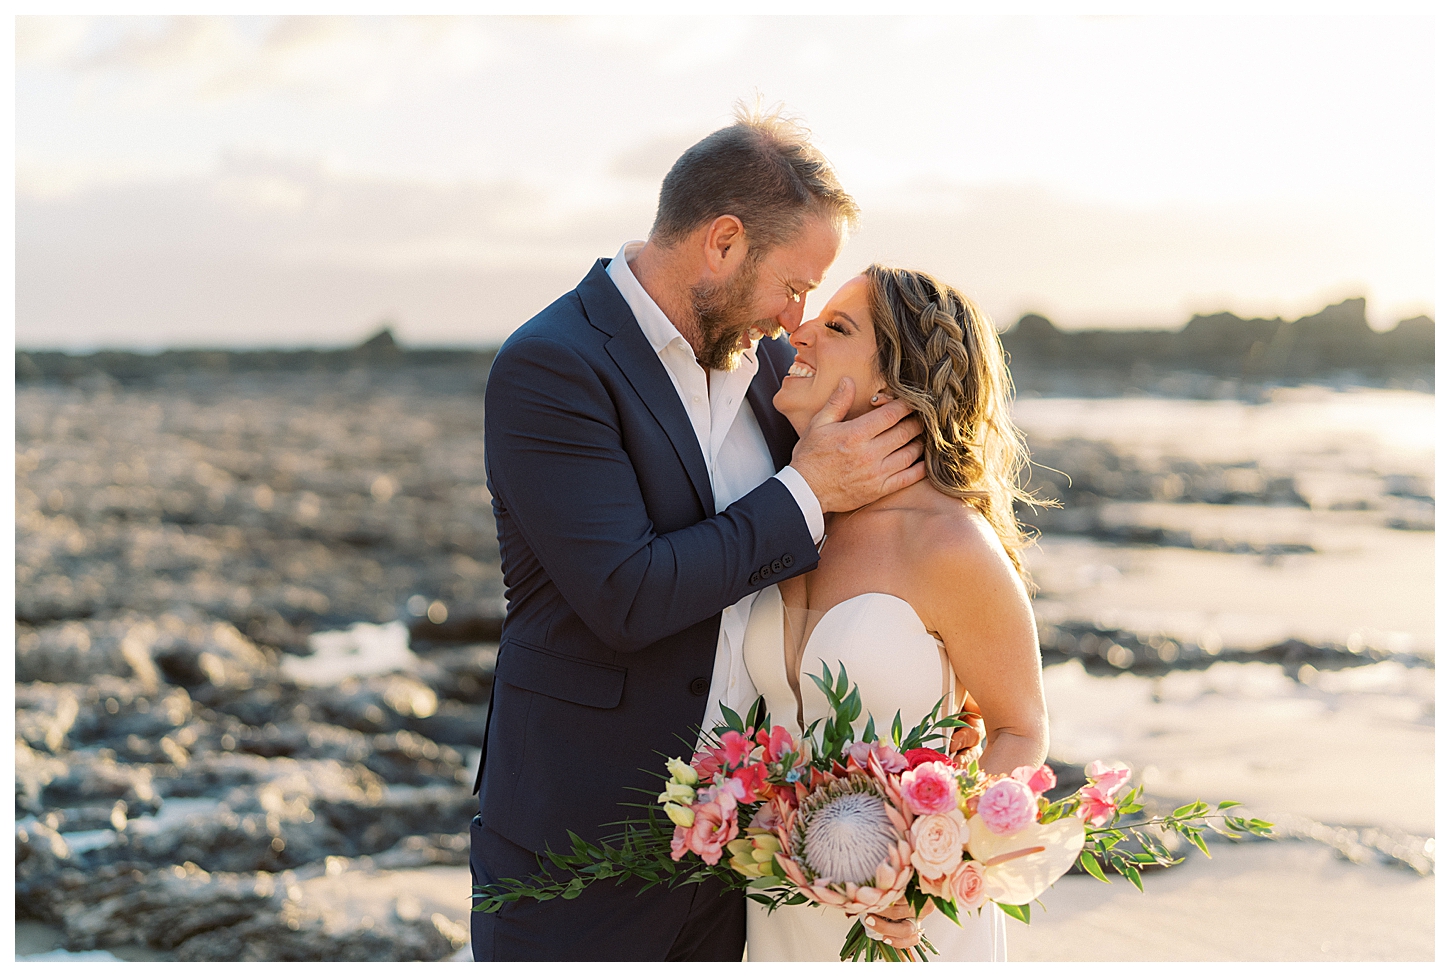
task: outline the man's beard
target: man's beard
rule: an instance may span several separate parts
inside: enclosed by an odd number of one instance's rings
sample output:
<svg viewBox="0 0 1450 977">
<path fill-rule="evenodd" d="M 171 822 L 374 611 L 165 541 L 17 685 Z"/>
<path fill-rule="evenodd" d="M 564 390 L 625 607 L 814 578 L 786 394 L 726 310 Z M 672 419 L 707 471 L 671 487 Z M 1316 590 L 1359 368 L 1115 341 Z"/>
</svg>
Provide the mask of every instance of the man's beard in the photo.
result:
<svg viewBox="0 0 1450 977">
<path fill-rule="evenodd" d="M 692 308 L 700 341 L 697 360 L 704 369 L 731 371 L 739 365 L 741 356 L 741 338 L 753 327 L 765 334 L 775 336 L 783 330 L 772 320 L 750 320 L 742 315 L 752 301 L 759 269 L 753 264 L 737 272 L 732 279 L 717 285 L 696 284 L 691 290 Z"/>
</svg>

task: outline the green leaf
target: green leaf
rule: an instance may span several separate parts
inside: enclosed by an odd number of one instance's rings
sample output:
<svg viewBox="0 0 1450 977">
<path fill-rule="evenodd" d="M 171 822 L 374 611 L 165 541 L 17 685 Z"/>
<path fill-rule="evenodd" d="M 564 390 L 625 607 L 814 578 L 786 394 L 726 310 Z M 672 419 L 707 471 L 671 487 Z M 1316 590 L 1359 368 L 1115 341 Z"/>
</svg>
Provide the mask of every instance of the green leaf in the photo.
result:
<svg viewBox="0 0 1450 977">
<path fill-rule="evenodd" d="M 1144 891 L 1139 872 L 1137 868 L 1130 862 L 1125 862 L 1122 869 L 1123 873 L 1129 880 L 1140 892 Z"/>
<path fill-rule="evenodd" d="M 1190 817 L 1195 809 L 1198 802 L 1195 802 L 1183 805 L 1173 811 L 1171 816 L 1175 819 L 1181 819 Z"/>
<path fill-rule="evenodd" d="M 735 711 L 721 703 L 721 707 L 722 715 L 730 729 L 736 732 L 743 733 L 746 727 L 740 716 Z"/>
<path fill-rule="evenodd" d="M 1223 800 L 1217 806 L 1217 810 L 1222 811 L 1234 807 L 1241 806 L 1240 802 L 1229 800 Z"/>
<path fill-rule="evenodd" d="M 868 715 L 867 722 L 863 732 L 862 742 L 871 743 L 876 739 L 874 717 Z"/>
<path fill-rule="evenodd" d="M 932 895 L 931 900 L 936 907 L 940 912 L 954 923 L 961 925 L 959 914 L 954 902 L 940 898 Z"/>
<path fill-rule="evenodd" d="M 902 723 L 900 710 L 898 710 L 894 719 L 891 730 L 891 736 L 893 744 L 899 748 L 902 742 Z"/>
<path fill-rule="evenodd" d="M 1082 851 L 1079 857 L 1079 863 L 1088 874 L 1097 879 L 1105 883 L 1112 884 L 1097 861 L 1090 852 Z"/>
<path fill-rule="evenodd" d="M 1030 905 L 1013 905 L 1002 903 L 997 903 L 1000 909 L 1007 915 L 1022 922 L 1030 924 Z"/>
<path fill-rule="evenodd" d="M 1191 828 L 1187 834 L 1188 840 L 1194 844 L 1204 855 L 1210 858 L 1212 857 L 1206 844 L 1203 839 L 1201 830 Z"/>
</svg>

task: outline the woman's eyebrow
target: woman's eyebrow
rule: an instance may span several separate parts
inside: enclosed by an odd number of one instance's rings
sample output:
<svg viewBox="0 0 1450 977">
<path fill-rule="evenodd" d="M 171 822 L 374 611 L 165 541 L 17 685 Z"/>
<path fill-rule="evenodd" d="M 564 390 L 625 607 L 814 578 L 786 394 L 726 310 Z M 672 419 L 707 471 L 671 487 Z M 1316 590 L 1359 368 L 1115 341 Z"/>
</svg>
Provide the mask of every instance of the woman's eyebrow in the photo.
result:
<svg viewBox="0 0 1450 977">
<path fill-rule="evenodd" d="M 834 315 L 847 321 L 855 328 L 859 331 L 860 326 L 848 315 L 843 312 L 837 311 Z"/>
</svg>

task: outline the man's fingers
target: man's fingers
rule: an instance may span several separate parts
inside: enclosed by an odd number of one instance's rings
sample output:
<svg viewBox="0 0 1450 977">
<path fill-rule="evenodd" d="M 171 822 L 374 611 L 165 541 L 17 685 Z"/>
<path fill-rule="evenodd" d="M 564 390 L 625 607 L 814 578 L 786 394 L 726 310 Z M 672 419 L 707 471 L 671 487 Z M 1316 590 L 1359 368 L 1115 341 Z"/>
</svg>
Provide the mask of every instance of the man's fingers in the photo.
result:
<svg viewBox="0 0 1450 977">
<path fill-rule="evenodd" d="M 889 495 L 916 483 L 926 477 L 926 467 L 924 461 L 920 461 L 910 467 L 887 478 L 884 483 L 883 490 L 883 495 Z"/>
<path fill-rule="evenodd" d="M 912 441 L 887 455 L 883 461 L 881 470 L 889 475 L 894 475 L 906 469 L 921 458 L 924 453 L 924 447 L 920 442 Z"/>
<path fill-rule="evenodd" d="M 842 377 L 836 388 L 821 409 L 810 421 L 809 427 L 814 428 L 821 425 L 841 422 L 848 413 L 854 398 L 854 381 L 849 377 Z"/>
<path fill-rule="evenodd" d="M 873 438 L 888 430 L 912 413 L 912 408 L 900 400 L 894 400 L 871 410 L 847 423 L 855 427 L 867 438 Z"/>
<path fill-rule="evenodd" d="M 899 422 L 891 428 L 876 437 L 876 441 L 886 446 L 891 450 L 897 449 L 915 440 L 924 430 L 924 426 L 919 417 L 915 416 L 910 416 Z"/>
</svg>

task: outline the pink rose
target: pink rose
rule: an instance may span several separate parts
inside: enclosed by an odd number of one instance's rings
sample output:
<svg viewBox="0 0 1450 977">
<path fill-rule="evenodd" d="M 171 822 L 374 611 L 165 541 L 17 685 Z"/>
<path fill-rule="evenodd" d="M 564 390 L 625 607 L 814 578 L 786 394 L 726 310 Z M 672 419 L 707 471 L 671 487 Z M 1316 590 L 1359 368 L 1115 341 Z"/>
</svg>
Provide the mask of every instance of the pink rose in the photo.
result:
<svg viewBox="0 0 1450 977">
<path fill-rule="evenodd" d="M 1100 826 L 1109 820 L 1116 810 L 1116 805 L 1110 793 L 1094 785 L 1089 785 L 1080 790 L 1078 811 L 1092 826 Z"/>
<path fill-rule="evenodd" d="M 1057 785 L 1055 774 L 1050 766 L 1045 764 L 1039 767 L 1022 766 L 1012 770 L 1011 778 L 1026 784 L 1039 796 Z"/>
<path fill-rule="evenodd" d="M 966 819 L 954 806 L 949 812 L 928 814 L 915 819 L 909 828 L 909 838 L 912 850 L 911 861 L 922 877 L 935 879 L 949 875 L 962 862 L 962 850 L 969 837 Z"/>
<path fill-rule="evenodd" d="M 950 896 L 955 902 L 958 909 L 968 911 L 978 909 L 986 902 L 985 881 L 981 864 L 973 859 L 961 863 L 953 872 L 946 887 Z"/>
<path fill-rule="evenodd" d="M 722 792 L 713 800 L 691 806 L 696 818 L 688 829 L 677 825 L 671 844 L 671 858 L 677 862 L 688 850 L 698 855 L 709 865 L 716 865 L 721 857 L 724 846 L 738 835 L 735 799 L 728 793 Z"/>
<path fill-rule="evenodd" d="M 1010 778 L 997 781 L 987 788 L 979 798 L 977 811 L 993 834 L 1003 835 L 1015 833 L 1035 821 L 1038 812 L 1035 793 L 1027 785 Z"/>
<path fill-rule="evenodd" d="M 940 813 L 956 810 L 958 801 L 957 781 L 954 768 L 939 761 L 929 761 L 901 774 L 901 792 L 914 814 L 921 815 Z"/>
<path fill-rule="evenodd" d="M 1085 767 L 1085 773 L 1088 779 L 1109 798 L 1115 797 L 1127 783 L 1130 773 L 1130 767 L 1120 763 L 1108 763 L 1096 759 Z"/>
</svg>

